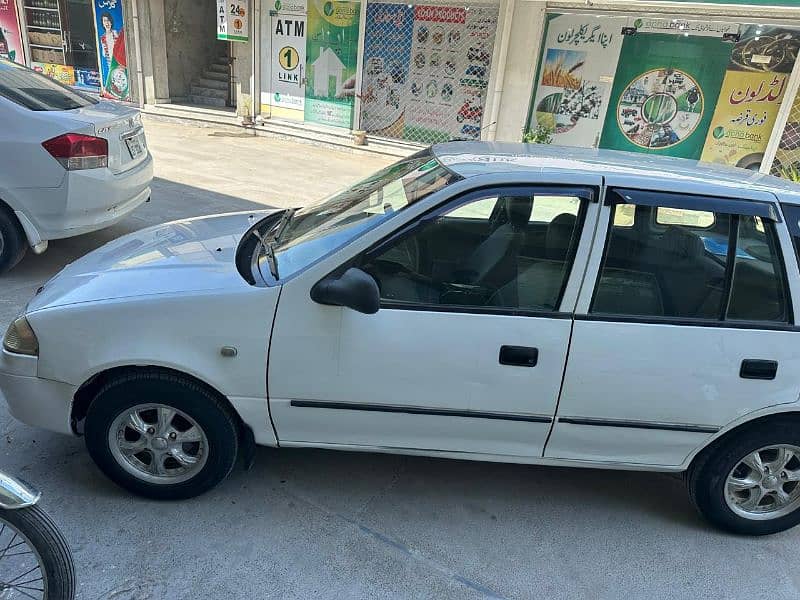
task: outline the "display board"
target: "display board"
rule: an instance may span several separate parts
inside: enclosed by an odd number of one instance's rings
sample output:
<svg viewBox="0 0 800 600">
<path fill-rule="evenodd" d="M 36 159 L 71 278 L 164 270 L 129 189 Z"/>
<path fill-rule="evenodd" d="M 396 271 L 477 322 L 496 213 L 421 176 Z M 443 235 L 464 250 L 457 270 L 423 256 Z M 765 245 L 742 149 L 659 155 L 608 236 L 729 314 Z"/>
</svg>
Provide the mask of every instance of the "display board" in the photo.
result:
<svg viewBox="0 0 800 600">
<path fill-rule="evenodd" d="M 701 158 L 705 161 L 736 166 L 755 170 L 759 169 L 773 129 L 800 46 L 800 30 L 781 27 L 768 27 L 757 25 L 749 25 L 742 28 L 740 39 L 733 50 Z"/>
<path fill-rule="evenodd" d="M 550 16 L 533 105 L 533 122 L 551 132 L 554 144 L 583 147 L 596 147 L 600 139 L 624 36 L 620 33 L 627 22 L 627 17 L 601 17 L 582 15 L 565 14 Z"/>
<path fill-rule="evenodd" d="M 339 127 L 352 127 L 355 92 L 360 14 L 360 1 L 323 0 L 309 0 L 307 17 L 306 78 L 304 110 L 304 120 Z"/>
<path fill-rule="evenodd" d="M 249 42 L 249 2 L 245 1 L 217 0 L 217 39 L 235 42 Z"/>
<path fill-rule="evenodd" d="M 131 97 L 127 64 L 124 17 L 121 0 L 94 0 L 94 14 L 96 23 L 101 92 L 103 96 L 110 98 L 129 101 Z"/>
<path fill-rule="evenodd" d="M 275 4 L 280 7 L 280 11 L 263 11 L 263 29 L 271 32 L 270 44 L 262 47 L 267 58 L 262 63 L 264 81 L 269 82 L 268 90 L 262 93 L 262 105 L 272 116 L 303 121 L 305 104 L 306 48 L 307 27 L 306 0 L 293 0 L 285 2 L 278 0 Z"/>
<path fill-rule="evenodd" d="M 14 62 L 24 64 L 24 56 L 22 39 L 16 7 L 15 0 L 0 0 L 0 56 L 7 58 Z"/>
<path fill-rule="evenodd" d="M 610 107 L 605 120 L 600 145 L 604 148 L 661 154 L 689 158 L 700 158 L 733 45 L 717 37 L 667 34 L 638 34 L 625 37 L 610 98 Z"/>
</svg>

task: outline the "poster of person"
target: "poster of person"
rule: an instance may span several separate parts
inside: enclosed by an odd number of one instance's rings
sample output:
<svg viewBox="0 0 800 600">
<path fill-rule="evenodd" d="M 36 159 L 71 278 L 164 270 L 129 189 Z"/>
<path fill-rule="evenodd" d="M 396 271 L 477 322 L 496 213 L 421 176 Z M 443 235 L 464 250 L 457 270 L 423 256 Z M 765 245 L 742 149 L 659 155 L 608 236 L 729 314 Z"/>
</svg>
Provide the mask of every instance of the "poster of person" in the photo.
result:
<svg viewBox="0 0 800 600">
<path fill-rule="evenodd" d="M 590 17 L 583 15 L 561 14 L 549 16 L 543 54 L 533 106 L 532 123 L 545 128 L 552 133 L 554 144 L 583 147 L 597 147 L 603 124 L 608 107 L 608 99 L 623 39 L 621 32 L 627 17 Z"/>
<path fill-rule="evenodd" d="M 281 11 L 262 11 L 262 31 L 271 31 L 271 44 L 262 44 L 262 81 L 269 84 L 261 93 L 262 110 L 272 116 L 302 121 L 304 117 L 305 100 L 306 52 L 306 35 L 307 31 L 306 4 L 305 0 L 293 0 L 285 2 L 276 2 Z"/>
<path fill-rule="evenodd" d="M 14 62 L 24 64 L 23 46 L 20 31 L 16 8 L 15 0 L 0 0 L 0 56 L 7 58 Z"/>
<path fill-rule="evenodd" d="M 708 162 L 731 165 L 754 170 L 759 169 L 784 97 L 787 84 L 800 48 L 800 30 L 781 27 L 769 27 L 754 25 L 742 26 L 739 42 L 734 46 L 701 159 Z"/>
<path fill-rule="evenodd" d="M 366 15 L 361 104 L 361 128 L 367 132 L 392 137 L 402 137 L 409 90 L 408 76 L 411 56 L 413 18 L 414 10 L 406 4 L 382 3 L 368 3 Z"/>
<path fill-rule="evenodd" d="M 352 127 L 355 92 L 360 12 L 360 2 L 340 0 L 309 0 L 307 20 L 306 77 L 304 116 L 306 121 L 348 128 Z"/>
<path fill-rule="evenodd" d="M 94 10 L 97 32 L 98 50 L 102 95 L 109 98 L 129 101 L 131 98 L 127 65 L 124 23 L 122 7 L 122 0 L 94 0 Z"/>
<path fill-rule="evenodd" d="M 600 143 L 600 147 L 630 151 L 655 153 L 695 159 L 700 157 L 713 112 L 710 107 L 714 105 L 719 94 L 732 46 L 720 37 L 649 33 L 625 36 L 620 54 L 615 81 L 610 96 L 611 109 L 607 112 Z"/>
</svg>

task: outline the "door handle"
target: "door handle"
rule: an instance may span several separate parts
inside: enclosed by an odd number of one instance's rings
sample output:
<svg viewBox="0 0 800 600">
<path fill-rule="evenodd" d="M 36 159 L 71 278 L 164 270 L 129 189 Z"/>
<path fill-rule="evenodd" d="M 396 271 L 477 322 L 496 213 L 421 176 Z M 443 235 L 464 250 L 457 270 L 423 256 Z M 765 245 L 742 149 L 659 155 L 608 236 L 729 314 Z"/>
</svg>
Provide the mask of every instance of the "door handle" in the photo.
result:
<svg viewBox="0 0 800 600">
<path fill-rule="evenodd" d="M 740 369 L 740 377 L 746 379 L 769 380 L 774 380 L 777 374 L 778 362 L 769 360 L 746 359 L 742 361 Z"/>
<path fill-rule="evenodd" d="M 503 365 L 529 367 L 535 367 L 538 362 L 538 348 L 517 346 L 502 345 L 500 349 L 499 356 L 499 363 Z"/>
</svg>

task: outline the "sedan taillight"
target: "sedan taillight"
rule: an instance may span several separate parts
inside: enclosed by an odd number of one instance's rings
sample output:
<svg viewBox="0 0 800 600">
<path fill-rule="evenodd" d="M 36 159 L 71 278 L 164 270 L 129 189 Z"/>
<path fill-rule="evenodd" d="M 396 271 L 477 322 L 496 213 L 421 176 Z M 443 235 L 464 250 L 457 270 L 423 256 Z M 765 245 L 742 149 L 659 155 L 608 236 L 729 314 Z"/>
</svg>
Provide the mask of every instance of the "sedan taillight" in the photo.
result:
<svg viewBox="0 0 800 600">
<path fill-rule="evenodd" d="M 75 133 L 68 133 L 43 142 L 43 146 L 66 170 L 78 170 L 108 167 L 108 143 L 106 139 Z"/>
</svg>

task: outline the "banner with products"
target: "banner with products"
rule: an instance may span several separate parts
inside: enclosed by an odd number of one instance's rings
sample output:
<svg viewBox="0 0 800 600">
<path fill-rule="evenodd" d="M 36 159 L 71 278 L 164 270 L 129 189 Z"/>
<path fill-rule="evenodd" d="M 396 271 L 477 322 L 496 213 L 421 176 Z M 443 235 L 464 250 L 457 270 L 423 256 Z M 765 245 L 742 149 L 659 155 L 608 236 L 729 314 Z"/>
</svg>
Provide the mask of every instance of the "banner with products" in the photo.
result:
<svg viewBox="0 0 800 600">
<path fill-rule="evenodd" d="M 800 30 L 780 27 L 770 27 L 747 25 L 742 30 L 740 40 L 734 47 L 702 154 L 701 160 L 756 170 L 760 168 L 764 152 L 768 144 L 800 46 Z"/>
<path fill-rule="evenodd" d="M 480 137 L 491 65 L 491 59 L 497 23 L 497 9 L 484 7 L 423 6 L 418 4 L 414 9 L 409 80 L 409 92 L 404 129 L 404 138 L 429 144 L 454 139 L 476 139 Z"/>
<path fill-rule="evenodd" d="M 100 71 L 101 95 L 114 99 L 130 101 L 131 97 L 126 51 L 124 22 L 122 6 L 122 0 L 94 0 L 94 11 L 97 34 L 99 67 Z"/>
<path fill-rule="evenodd" d="M 554 144 L 583 147 L 598 147 L 624 37 L 621 32 L 627 21 L 627 17 L 600 17 L 584 15 L 564 14 L 549 18 L 542 59 L 533 106 L 533 123 L 551 132 Z"/>
<path fill-rule="evenodd" d="M 307 17 L 306 76 L 304 115 L 306 121 L 348 128 L 352 127 L 355 92 L 360 14 L 360 2 L 343 0 L 309 0 Z"/>
<path fill-rule="evenodd" d="M 264 52 L 269 54 L 267 60 L 263 61 L 262 69 L 269 70 L 261 76 L 269 83 L 268 91 L 262 93 L 262 103 L 272 116 L 298 120 L 303 120 L 304 116 L 305 100 L 307 9 L 305 0 L 292 0 L 285 2 L 278 1 L 274 4 L 280 8 L 280 12 L 263 11 L 263 27 L 271 32 L 271 44 L 264 47 Z"/>
<path fill-rule="evenodd" d="M 392 137 L 402 137 L 407 106 L 408 78 L 411 54 L 414 13 L 412 6 L 402 4 L 369 2 L 367 6 L 366 16 L 361 106 L 361 128 L 366 131 Z"/>
<path fill-rule="evenodd" d="M 611 110 L 607 113 L 600 144 L 604 148 L 651 153 L 695 159 L 700 157 L 731 53 L 732 45 L 717 37 L 665 34 L 635 34 L 624 39 L 610 99 Z"/>
<path fill-rule="evenodd" d="M 31 66 L 32 69 L 49 77 L 65 85 L 76 85 L 75 69 L 71 66 L 51 63 L 33 62 L 32 61 Z"/>
<path fill-rule="evenodd" d="M 0 0 L 0 55 L 20 64 L 24 64 L 24 59 L 23 46 L 17 14 L 15 0 Z"/>
</svg>

